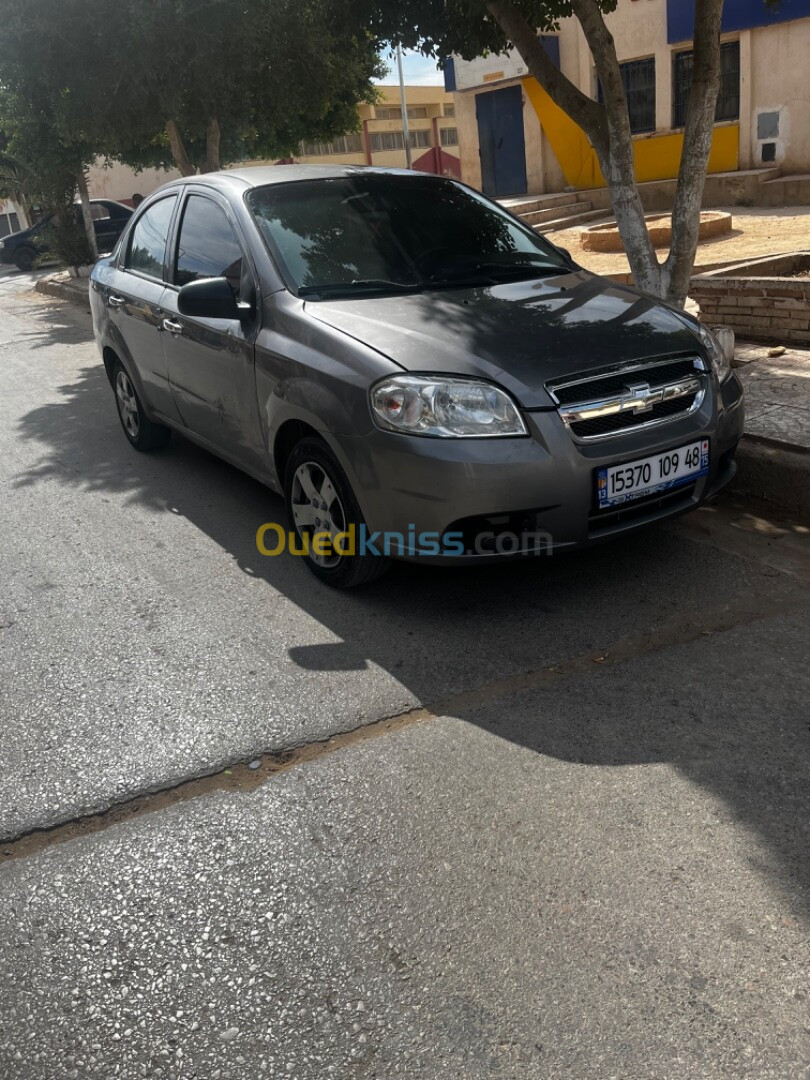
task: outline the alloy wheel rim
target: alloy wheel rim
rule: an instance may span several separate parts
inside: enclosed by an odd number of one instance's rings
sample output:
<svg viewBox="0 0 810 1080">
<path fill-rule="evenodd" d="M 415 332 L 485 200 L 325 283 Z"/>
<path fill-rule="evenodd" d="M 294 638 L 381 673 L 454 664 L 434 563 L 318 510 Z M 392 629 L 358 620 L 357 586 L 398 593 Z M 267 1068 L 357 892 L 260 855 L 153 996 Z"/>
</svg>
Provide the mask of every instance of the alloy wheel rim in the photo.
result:
<svg viewBox="0 0 810 1080">
<path fill-rule="evenodd" d="M 131 439 L 137 439 L 140 428 L 140 418 L 138 404 L 134 389 L 128 377 L 124 371 L 119 371 L 116 380 L 116 393 L 121 420 L 125 430 Z"/>
<path fill-rule="evenodd" d="M 293 481 L 291 507 L 296 531 L 300 539 L 306 541 L 309 556 L 313 562 L 326 569 L 337 566 L 343 556 L 333 550 L 331 554 L 322 555 L 315 552 L 312 547 L 312 537 L 319 533 L 328 533 L 333 542 L 338 534 L 346 531 L 346 518 L 343 506 L 332 481 L 322 466 L 314 462 L 306 462 L 296 470 Z"/>
</svg>

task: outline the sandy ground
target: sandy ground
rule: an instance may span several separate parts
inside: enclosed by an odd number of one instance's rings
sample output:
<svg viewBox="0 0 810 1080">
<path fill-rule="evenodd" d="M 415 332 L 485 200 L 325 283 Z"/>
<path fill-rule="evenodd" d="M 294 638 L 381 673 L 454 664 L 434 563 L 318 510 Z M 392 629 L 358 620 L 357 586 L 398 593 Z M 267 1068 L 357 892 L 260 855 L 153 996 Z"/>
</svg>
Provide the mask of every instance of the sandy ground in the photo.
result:
<svg viewBox="0 0 810 1080">
<path fill-rule="evenodd" d="M 696 262 L 696 271 L 709 269 L 719 264 L 801 249 L 810 249 L 810 207 L 756 208 L 734 207 L 720 207 L 732 214 L 732 231 L 722 236 L 699 244 Z M 630 272 L 625 254 L 583 251 L 580 240 L 584 228 L 577 227 L 547 234 L 552 241 L 568 249 L 579 263 L 593 272 L 610 275 Z M 659 258 L 664 258 L 668 250 L 661 247 L 658 251 Z"/>
</svg>

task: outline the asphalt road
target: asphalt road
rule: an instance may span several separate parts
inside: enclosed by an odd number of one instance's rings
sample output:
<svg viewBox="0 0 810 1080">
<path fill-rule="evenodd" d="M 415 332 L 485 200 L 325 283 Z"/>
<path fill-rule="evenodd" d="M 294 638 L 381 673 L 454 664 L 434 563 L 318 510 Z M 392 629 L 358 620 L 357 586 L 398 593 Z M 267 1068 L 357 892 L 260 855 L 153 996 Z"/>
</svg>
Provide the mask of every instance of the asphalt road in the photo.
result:
<svg viewBox="0 0 810 1080">
<path fill-rule="evenodd" d="M 280 499 L 178 437 L 159 455 L 139 456 L 125 443 L 85 313 L 35 295 L 23 274 L 0 275 L 0 839 L 0 1075 L 4 1080 L 82 1078 L 486 1078 L 774 1078 L 810 1077 L 810 829 L 810 667 L 807 662 L 810 573 L 807 532 L 734 502 L 591 552 L 497 569 L 448 571 L 402 566 L 366 590 L 338 595 L 319 585 L 296 559 L 259 557 L 253 538 L 260 522 L 285 519 Z"/>
</svg>

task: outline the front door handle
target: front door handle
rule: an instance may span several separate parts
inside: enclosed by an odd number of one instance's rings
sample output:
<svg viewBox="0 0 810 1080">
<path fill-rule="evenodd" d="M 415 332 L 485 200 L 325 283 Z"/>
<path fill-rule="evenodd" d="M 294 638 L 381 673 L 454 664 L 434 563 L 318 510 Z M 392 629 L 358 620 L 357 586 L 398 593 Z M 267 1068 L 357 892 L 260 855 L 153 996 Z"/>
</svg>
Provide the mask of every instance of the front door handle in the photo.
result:
<svg viewBox="0 0 810 1080">
<path fill-rule="evenodd" d="M 178 322 L 168 319 L 164 319 L 162 323 L 163 329 L 174 335 L 178 335 L 183 333 L 183 326 Z"/>
<path fill-rule="evenodd" d="M 109 307 L 116 309 L 120 309 L 124 306 L 126 302 L 124 298 L 116 295 L 110 295 L 107 302 Z"/>
</svg>

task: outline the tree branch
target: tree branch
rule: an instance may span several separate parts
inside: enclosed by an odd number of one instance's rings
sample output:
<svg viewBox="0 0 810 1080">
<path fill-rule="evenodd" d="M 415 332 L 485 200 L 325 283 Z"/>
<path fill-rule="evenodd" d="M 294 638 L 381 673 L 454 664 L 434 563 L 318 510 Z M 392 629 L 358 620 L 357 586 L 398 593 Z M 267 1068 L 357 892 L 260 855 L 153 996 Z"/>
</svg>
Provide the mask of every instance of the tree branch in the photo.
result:
<svg viewBox="0 0 810 1080">
<path fill-rule="evenodd" d="M 179 129 L 175 120 L 168 120 L 166 123 L 166 130 L 169 140 L 171 152 L 175 162 L 179 170 L 183 176 L 187 176 L 194 175 L 196 171 L 188 155 L 181 135 Z"/>
<path fill-rule="evenodd" d="M 512 0 L 488 0 L 487 9 L 525 61 L 530 73 L 546 91 L 555 103 L 562 109 L 584 130 L 595 147 L 599 144 L 606 148 L 607 132 L 604 111 L 599 104 L 585 94 L 559 70 L 540 43 L 535 28 L 531 26 Z"/>
<path fill-rule="evenodd" d="M 700 212 L 711 145 L 720 79 L 720 35 L 723 0 L 697 0 L 695 11 L 693 73 L 685 124 L 683 148 L 672 214 L 672 245 L 663 269 L 668 294 L 681 304 L 685 301 L 699 237 Z"/>
</svg>

